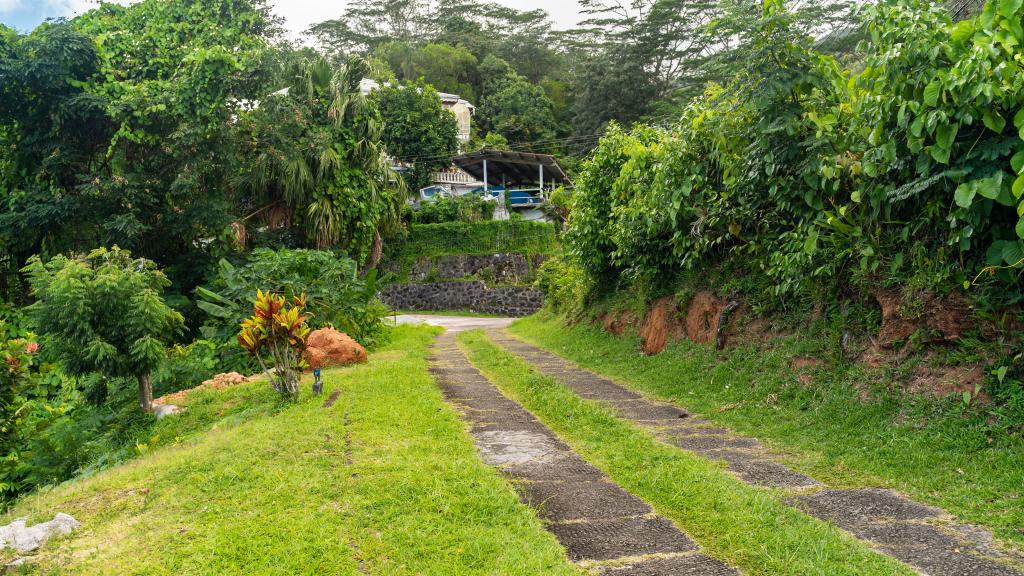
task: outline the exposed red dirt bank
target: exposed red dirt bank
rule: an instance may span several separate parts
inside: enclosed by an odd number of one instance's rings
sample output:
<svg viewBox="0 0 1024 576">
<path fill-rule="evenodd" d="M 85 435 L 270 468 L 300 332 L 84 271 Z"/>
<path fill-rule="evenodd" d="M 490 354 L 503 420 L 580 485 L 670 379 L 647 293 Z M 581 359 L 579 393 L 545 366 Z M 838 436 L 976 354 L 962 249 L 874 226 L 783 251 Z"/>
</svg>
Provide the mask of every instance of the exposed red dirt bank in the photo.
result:
<svg viewBox="0 0 1024 576">
<path fill-rule="evenodd" d="M 157 398 L 153 400 L 153 405 L 160 405 L 169 404 L 176 405 L 184 402 L 193 391 L 204 389 L 218 390 L 230 387 L 251 381 L 254 377 L 246 377 L 237 372 L 230 372 L 215 375 L 210 379 L 193 388 L 183 390 Z"/>
<path fill-rule="evenodd" d="M 700 291 L 694 295 L 687 308 L 686 327 L 687 338 L 695 342 L 705 343 L 714 341 L 717 333 L 719 319 L 725 306 L 723 302 L 715 298 L 713 294 L 707 291 Z"/>
<path fill-rule="evenodd" d="M 639 331 L 642 349 L 645 354 L 651 355 L 660 353 L 671 339 L 679 339 L 684 333 L 684 328 L 680 318 L 680 308 L 676 305 L 674 297 L 668 296 L 655 301 L 642 323 Z"/>
<path fill-rule="evenodd" d="M 882 322 L 878 337 L 878 345 L 888 348 L 907 339 L 919 329 L 925 342 L 952 342 L 960 339 L 965 330 L 971 327 L 971 309 L 964 297 L 957 293 L 941 297 L 929 294 L 921 294 L 915 297 L 916 301 L 908 304 L 908 298 L 897 291 L 891 290 L 877 289 L 871 292 L 881 308 Z"/>
</svg>

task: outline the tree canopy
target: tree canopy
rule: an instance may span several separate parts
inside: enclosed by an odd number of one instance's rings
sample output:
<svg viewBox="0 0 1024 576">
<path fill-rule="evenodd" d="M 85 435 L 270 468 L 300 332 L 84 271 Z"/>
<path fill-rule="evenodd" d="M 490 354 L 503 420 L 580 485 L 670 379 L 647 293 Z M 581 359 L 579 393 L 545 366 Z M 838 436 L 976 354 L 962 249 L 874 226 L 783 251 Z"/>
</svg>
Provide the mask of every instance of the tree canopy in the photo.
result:
<svg viewBox="0 0 1024 576">
<path fill-rule="evenodd" d="M 438 92 L 428 85 L 408 83 L 381 87 L 373 93 L 373 99 L 381 111 L 383 124 L 382 143 L 390 156 L 411 166 L 406 179 L 412 189 L 418 189 L 429 185 L 429 176 L 432 171 L 451 166 L 451 157 L 458 152 L 457 126 L 454 114 L 443 108 Z"/>
</svg>

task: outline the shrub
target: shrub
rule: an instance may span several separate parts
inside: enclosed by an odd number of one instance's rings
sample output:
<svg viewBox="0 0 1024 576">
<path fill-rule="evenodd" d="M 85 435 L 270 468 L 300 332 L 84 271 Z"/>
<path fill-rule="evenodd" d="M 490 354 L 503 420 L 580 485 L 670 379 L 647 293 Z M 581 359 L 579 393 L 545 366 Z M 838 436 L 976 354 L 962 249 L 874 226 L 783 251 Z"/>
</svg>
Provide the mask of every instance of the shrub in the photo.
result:
<svg viewBox="0 0 1024 576">
<path fill-rule="evenodd" d="M 238 341 L 242 348 L 256 358 L 275 391 L 295 399 L 298 394 L 299 375 L 303 362 L 302 354 L 306 346 L 306 340 L 310 332 L 305 316 L 306 298 L 304 294 L 293 298 L 290 307 L 283 296 L 258 291 L 253 309 L 253 315 L 242 323 L 241 331 L 238 336 Z M 268 353 L 272 361 L 270 370 L 262 355 L 263 351 Z"/>
<path fill-rule="evenodd" d="M 30 370 L 38 345 L 21 338 L 8 338 L 8 329 L 5 321 L 0 320 L 0 376 L 0 495 L 14 492 L 19 488 L 18 473 L 21 446 L 20 435 L 24 413 L 23 406 L 34 393 L 34 382 L 30 375 Z"/>
<path fill-rule="evenodd" d="M 627 132 L 612 124 L 579 173 L 564 241 L 569 255 L 596 286 L 610 289 L 670 282 L 686 271 L 732 260 L 741 273 L 758 277 L 759 297 L 776 302 L 822 292 L 842 297 L 862 294 L 871 286 L 901 284 L 938 292 L 954 291 L 980 274 L 985 303 L 1012 304 L 1024 298 L 1018 278 L 1024 262 L 1024 160 L 1024 76 L 1018 75 L 1024 6 L 1013 2 L 990 2 L 979 17 L 954 23 L 945 10 L 924 0 L 891 0 L 866 8 L 871 36 L 863 55 L 864 70 L 856 74 L 843 73 L 832 58 L 818 53 L 792 26 L 792 19 L 779 0 L 766 0 L 762 17 L 745 33 L 746 71 L 724 87 L 710 85 L 704 95 L 690 103 L 674 128 L 661 130 L 640 125 Z"/>
<path fill-rule="evenodd" d="M 331 326 L 346 333 L 365 346 L 373 346 L 382 335 L 384 307 L 376 301 L 376 272 L 372 270 L 363 278 L 359 277 L 355 262 L 346 256 L 327 251 L 309 250 L 282 250 L 257 249 L 250 254 L 246 263 L 238 266 L 222 259 L 216 274 L 207 286 L 196 289 L 197 305 L 206 313 L 207 318 L 200 330 L 204 338 L 214 341 L 219 345 L 223 369 L 247 370 L 253 367 L 233 343 L 238 327 L 251 311 L 251 295 L 260 290 L 276 293 L 290 299 L 304 293 L 308 295 L 308 324 L 314 328 Z"/>
<path fill-rule="evenodd" d="M 164 358 L 153 372 L 154 397 L 158 397 L 185 389 L 191 388 L 210 378 L 218 372 L 218 344 L 210 340 L 199 339 L 187 345 L 177 344 L 168 349 Z"/>
<path fill-rule="evenodd" d="M 412 224 L 435 224 L 449 222 L 472 222 L 487 221 L 492 219 L 496 206 L 496 202 L 484 199 L 474 194 L 469 194 L 451 198 L 442 197 L 430 202 L 424 202 L 409 212 L 409 219 Z"/>
<path fill-rule="evenodd" d="M 36 301 L 29 309 L 46 347 L 69 375 L 75 376 L 98 372 L 109 378 L 132 377 L 138 381 L 139 406 L 144 412 L 152 411 L 152 372 L 164 357 L 169 340 L 183 328 L 183 317 L 167 305 L 162 298 L 163 291 L 170 283 L 153 262 L 142 258 L 132 258 L 128 250 L 99 248 L 86 255 L 58 256 L 45 263 L 37 256 L 30 258 L 25 269 Z"/>
<path fill-rule="evenodd" d="M 549 254 L 554 252 L 558 246 L 554 228 L 550 223 L 527 221 L 485 221 L 476 223 L 452 222 L 438 224 L 420 224 L 411 226 L 404 238 L 389 243 L 387 259 L 391 261 L 410 262 L 429 257 L 465 254 L 480 255 L 500 253 Z"/>
<path fill-rule="evenodd" d="M 572 261 L 559 257 L 552 257 L 547 260 L 539 267 L 537 275 L 537 285 L 548 295 L 544 303 L 554 310 L 562 313 L 571 318 L 578 317 L 585 309 L 586 297 L 590 291 L 588 278 L 584 271 Z"/>
</svg>

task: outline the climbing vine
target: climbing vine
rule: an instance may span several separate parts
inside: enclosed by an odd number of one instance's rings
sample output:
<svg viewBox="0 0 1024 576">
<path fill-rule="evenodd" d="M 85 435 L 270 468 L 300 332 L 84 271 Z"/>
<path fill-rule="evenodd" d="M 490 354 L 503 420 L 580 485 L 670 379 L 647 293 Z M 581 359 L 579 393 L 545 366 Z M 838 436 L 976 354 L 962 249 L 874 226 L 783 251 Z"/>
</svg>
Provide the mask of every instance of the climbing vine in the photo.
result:
<svg viewBox="0 0 1024 576">
<path fill-rule="evenodd" d="M 731 259 L 762 288 L 764 297 L 777 300 L 824 290 L 834 293 L 880 285 L 908 285 L 941 293 L 964 288 L 983 269 L 979 282 L 1000 304 L 1015 303 L 1022 295 L 1017 280 L 1024 261 L 1024 79 L 1021 68 L 1023 0 L 991 1 L 980 16 L 955 23 L 944 9 L 923 0 L 890 0 L 866 9 L 864 25 L 870 37 L 862 47 L 857 73 L 844 70 L 832 57 L 817 53 L 811 41 L 798 33 L 782 0 L 768 0 L 758 24 L 748 32 L 745 73 L 725 86 L 710 85 L 703 96 L 690 104 L 679 121 L 668 130 L 639 126 L 627 132 L 613 125 L 581 171 L 565 238 L 572 259 L 600 288 L 669 280 L 686 270 Z"/>
</svg>

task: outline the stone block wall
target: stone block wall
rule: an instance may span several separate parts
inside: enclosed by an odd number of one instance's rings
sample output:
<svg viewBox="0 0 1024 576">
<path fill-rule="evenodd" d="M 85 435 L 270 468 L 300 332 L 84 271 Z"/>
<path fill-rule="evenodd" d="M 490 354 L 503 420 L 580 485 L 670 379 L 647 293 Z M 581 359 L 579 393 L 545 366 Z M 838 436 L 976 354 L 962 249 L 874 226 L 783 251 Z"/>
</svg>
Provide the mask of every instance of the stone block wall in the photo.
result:
<svg viewBox="0 0 1024 576">
<path fill-rule="evenodd" d="M 472 277 L 493 284 L 525 284 L 531 282 L 536 270 L 547 257 L 546 255 L 525 255 L 517 253 L 504 253 L 485 255 L 455 255 L 421 259 L 412 264 L 405 279 L 410 282 L 420 282 L 450 280 Z M 403 272 L 401 263 L 392 262 L 384 265 L 384 270 L 401 276 Z"/>
<path fill-rule="evenodd" d="M 462 282 L 442 282 L 391 284 L 384 287 L 380 293 L 381 300 L 392 309 L 401 310 L 422 310 L 427 311 L 452 310 L 469 311 L 515 317 L 530 315 L 540 309 L 544 300 L 543 292 L 535 288 L 511 286 L 488 287 L 484 281 L 464 281 Z"/>
</svg>

